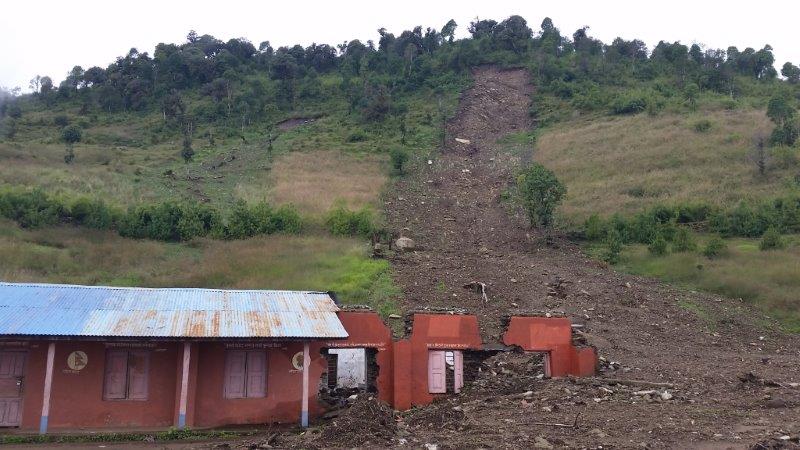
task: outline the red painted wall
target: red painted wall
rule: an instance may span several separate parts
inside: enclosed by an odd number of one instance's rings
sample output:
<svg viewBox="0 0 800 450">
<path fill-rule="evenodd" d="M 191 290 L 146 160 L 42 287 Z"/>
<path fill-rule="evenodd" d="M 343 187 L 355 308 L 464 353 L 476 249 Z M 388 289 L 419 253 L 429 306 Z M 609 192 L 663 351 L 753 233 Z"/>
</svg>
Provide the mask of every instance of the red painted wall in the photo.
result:
<svg viewBox="0 0 800 450">
<path fill-rule="evenodd" d="M 125 400 L 103 401 L 103 388 L 106 346 L 103 342 L 80 342 L 58 341 L 56 345 L 49 420 L 49 430 L 114 427 L 139 428 L 159 428 L 173 425 L 177 344 L 171 343 L 162 343 L 150 348 L 149 396 L 147 401 L 131 401 Z M 48 342 L 30 342 L 26 374 L 22 421 L 20 429 L 38 429 L 42 405 L 47 350 Z M 88 358 L 88 364 L 81 371 L 71 371 L 67 365 L 67 359 L 70 353 L 77 350 L 84 351 Z"/>
<path fill-rule="evenodd" d="M 338 340 L 325 342 L 322 347 L 331 348 L 372 348 L 377 349 L 377 363 L 380 370 L 376 381 L 379 399 L 391 405 L 394 403 L 393 389 L 394 371 L 393 344 L 392 333 L 377 313 L 369 311 L 343 311 L 338 313 L 339 318 L 350 337 L 345 340 Z"/>
<path fill-rule="evenodd" d="M 301 342 L 279 343 L 277 348 L 267 348 L 267 379 L 266 398 L 225 399 L 223 395 L 223 387 L 226 347 L 224 343 L 199 343 L 195 406 L 192 421 L 197 427 L 213 427 L 233 424 L 298 423 L 300 419 L 302 386 L 302 371 L 294 369 L 291 360 L 296 353 L 304 351 L 302 341 Z M 311 359 L 309 386 L 309 410 L 311 418 L 317 416 L 322 411 L 316 397 L 320 378 L 326 368 L 326 363 L 320 352 L 321 344 L 313 343 L 309 346 Z"/>
<path fill-rule="evenodd" d="M 428 351 L 432 349 L 469 350 L 479 350 L 483 347 L 476 315 L 424 314 L 414 314 L 412 332 L 409 340 L 395 342 L 395 352 L 394 407 L 400 410 L 431 403 L 436 395 L 428 393 Z"/>
<path fill-rule="evenodd" d="M 575 348 L 572 343 L 572 333 L 570 319 L 561 317 L 512 317 L 508 328 L 503 338 L 504 344 L 518 346 L 526 351 L 548 352 L 550 356 L 551 377 L 561 377 L 569 375 L 578 376 L 594 376 L 597 363 L 597 355 L 595 349 L 590 347 Z"/>
</svg>

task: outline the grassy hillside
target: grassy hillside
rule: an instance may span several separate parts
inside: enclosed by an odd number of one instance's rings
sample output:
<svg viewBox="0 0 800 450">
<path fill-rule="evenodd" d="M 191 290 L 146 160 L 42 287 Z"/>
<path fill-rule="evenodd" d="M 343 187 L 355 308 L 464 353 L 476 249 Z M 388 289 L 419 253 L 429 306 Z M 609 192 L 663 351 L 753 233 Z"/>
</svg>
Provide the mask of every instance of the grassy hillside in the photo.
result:
<svg viewBox="0 0 800 450">
<path fill-rule="evenodd" d="M 766 176 L 761 176 L 751 157 L 753 135 L 772 129 L 762 109 L 747 108 L 731 110 L 709 108 L 694 112 L 667 112 L 654 117 L 644 114 L 570 120 L 550 127 L 539 134 L 533 158 L 553 170 L 569 189 L 561 212 L 574 223 L 580 223 L 593 213 L 607 215 L 612 212 L 631 214 L 657 204 L 687 202 L 702 200 L 710 203 L 731 206 L 743 199 L 769 199 L 799 187 L 794 180 L 798 168 L 791 153 L 782 158 L 776 153 Z M 698 131 L 698 124 L 702 127 L 708 125 L 708 130 Z"/>
<path fill-rule="evenodd" d="M 648 217 L 646 211 L 658 205 L 707 204 L 725 210 L 733 210 L 743 201 L 750 204 L 769 203 L 779 197 L 792 197 L 800 191 L 797 149 L 790 147 L 770 147 L 765 175 L 760 174 L 753 158 L 754 136 L 767 133 L 773 127 L 762 108 L 750 106 L 729 110 L 708 102 L 697 111 L 673 110 L 654 115 L 641 113 L 636 115 L 577 117 L 548 126 L 536 135 L 533 157 L 555 172 L 569 189 L 561 210 L 563 226 L 580 229 L 587 218 L 594 214 L 607 219 L 616 214 L 625 217 Z M 729 236 L 723 240 L 728 249 L 712 259 L 702 254 L 712 234 L 689 232 L 692 249 L 680 250 L 674 240 L 667 243 L 665 254 L 649 250 L 650 243 L 631 242 L 621 250 L 617 267 L 631 273 L 654 277 L 692 289 L 704 290 L 751 303 L 782 322 L 789 331 L 800 332 L 800 300 L 797 295 L 800 277 L 800 240 L 794 235 L 783 237 L 783 248 L 761 252 L 760 239 Z M 610 259 L 608 237 L 587 244 L 588 251 L 599 259 Z M 655 235 L 673 236 L 675 225 L 666 223 L 656 226 Z M 710 327 L 718 319 L 709 317 Z M 761 220 L 755 210 L 753 220 Z"/>
</svg>

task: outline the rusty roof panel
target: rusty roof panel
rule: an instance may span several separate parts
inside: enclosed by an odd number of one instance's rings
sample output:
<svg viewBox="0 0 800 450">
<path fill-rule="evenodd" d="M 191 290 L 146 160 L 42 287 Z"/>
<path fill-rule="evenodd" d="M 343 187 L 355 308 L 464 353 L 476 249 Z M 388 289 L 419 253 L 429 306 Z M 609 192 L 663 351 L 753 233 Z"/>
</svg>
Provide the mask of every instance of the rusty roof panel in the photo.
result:
<svg viewBox="0 0 800 450">
<path fill-rule="evenodd" d="M 0 335 L 24 335 L 114 337 L 213 338 L 343 338 L 348 336 L 336 314 L 339 309 L 329 294 L 321 292 L 176 288 L 130 288 L 0 282 Z"/>
</svg>

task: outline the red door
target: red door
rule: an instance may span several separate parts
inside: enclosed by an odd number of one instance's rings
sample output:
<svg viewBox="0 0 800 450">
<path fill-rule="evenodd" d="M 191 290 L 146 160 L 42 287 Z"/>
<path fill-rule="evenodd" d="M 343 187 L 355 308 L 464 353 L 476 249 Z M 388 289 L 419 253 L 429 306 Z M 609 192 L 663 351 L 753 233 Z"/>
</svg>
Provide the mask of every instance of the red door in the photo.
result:
<svg viewBox="0 0 800 450">
<path fill-rule="evenodd" d="M 26 356 L 26 352 L 22 351 L 0 351 L 0 426 L 5 427 L 19 426 L 20 422 L 25 370 Z"/>
</svg>

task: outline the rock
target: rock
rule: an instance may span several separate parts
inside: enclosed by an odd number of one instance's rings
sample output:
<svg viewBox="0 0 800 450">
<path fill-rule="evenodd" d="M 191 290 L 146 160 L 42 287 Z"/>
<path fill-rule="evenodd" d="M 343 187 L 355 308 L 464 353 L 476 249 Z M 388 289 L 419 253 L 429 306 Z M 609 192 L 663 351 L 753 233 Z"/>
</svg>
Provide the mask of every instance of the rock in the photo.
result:
<svg viewBox="0 0 800 450">
<path fill-rule="evenodd" d="M 673 398 L 673 395 L 667 391 L 665 391 L 661 393 L 660 396 L 662 400 L 667 401 Z"/>
<path fill-rule="evenodd" d="M 472 142 L 470 140 L 461 138 L 455 138 L 455 141 L 459 143 L 468 145 Z"/>
<path fill-rule="evenodd" d="M 529 390 L 523 393 L 522 396 L 526 398 L 530 398 L 533 397 L 534 393 L 534 392 Z"/>
<path fill-rule="evenodd" d="M 553 449 L 554 447 L 553 445 L 548 442 L 545 438 L 538 436 L 534 439 L 534 448 L 543 449 Z"/>
<path fill-rule="evenodd" d="M 427 450 L 438 450 L 438 444 L 426 443 L 422 446 Z"/>
<path fill-rule="evenodd" d="M 402 317 L 401 315 L 395 314 L 391 314 L 387 317 L 390 319 L 401 319 Z"/>
<path fill-rule="evenodd" d="M 415 250 L 415 242 L 411 238 L 405 237 L 399 237 L 395 242 L 395 248 L 403 252 Z"/>
<path fill-rule="evenodd" d="M 774 409 L 781 408 L 785 408 L 787 407 L 787 403 L 783 400 L 778 398 L 774 398 L 767 401 L 765 405 L 768 408 Z"/>
<path fill-rule="evenodd" d="M 598 428 L 595 428 L 591 430 L 590 429 L 589 434 L 594 436 L 598 438 L 604 438 L 608 435 Z"/>
<path fill-rule="evenodd" d="M 358 396 L 359 395 L 356 394 L 349 396 L 347 400 L 352 402 L 353 401 L 357 400 Z"/>
</svg>

